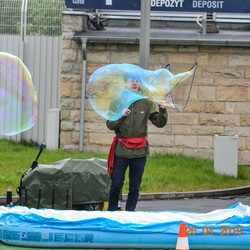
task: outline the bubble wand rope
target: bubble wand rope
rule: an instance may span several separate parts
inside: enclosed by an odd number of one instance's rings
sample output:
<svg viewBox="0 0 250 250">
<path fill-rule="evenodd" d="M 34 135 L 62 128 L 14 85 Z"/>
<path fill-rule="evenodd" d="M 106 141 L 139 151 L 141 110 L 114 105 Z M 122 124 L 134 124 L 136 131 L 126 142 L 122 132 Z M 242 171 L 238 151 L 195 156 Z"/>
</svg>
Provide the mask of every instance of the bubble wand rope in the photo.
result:
<svg viewBox="0 0 250 250">
<path fill-rule="evenodd" d="M 174 101 L 172 94 L 172 89 L 170 93 L 166 95 L 166 98 L 169 94 L 170 96 L 170 97 L 174 106 L 178 111 L 182 112 L 186 107 L 189 100 L 192 88 L 195 75 L 197 66 L 197 61 L 194 65 L 189 71 L 192 71 L 194 68 L 194 71 L 191 84 L 188 95 L 187 100 L 183 108 L 179 108 L 175 102 Z M 169 70 L 171 73 L 170 64 L 167 64 L 165 67 L 166 69 L 169 65 Z"/>
</svg>

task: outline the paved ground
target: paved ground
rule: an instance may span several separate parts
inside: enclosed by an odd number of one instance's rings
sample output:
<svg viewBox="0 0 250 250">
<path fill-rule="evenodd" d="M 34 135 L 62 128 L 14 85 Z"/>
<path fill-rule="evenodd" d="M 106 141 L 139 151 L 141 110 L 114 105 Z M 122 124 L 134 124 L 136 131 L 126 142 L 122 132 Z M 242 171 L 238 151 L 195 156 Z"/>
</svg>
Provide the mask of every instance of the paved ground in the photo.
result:
<svg viewBox="0 0 250 250">
<path fill-rule="evenodd" d="M 231 206 L 239 202 L 243 203 L 245 205 L 250 205 L 250 194 L 247 195 L 231 196 L 210 199 L 206 198 L 198 199 L 191 199 L 169 200 L 163 200 L 143 201 L 139 201 L 137 205 L 137 211 L 176 211 L 199 212 L 209 212 L 218 209 L 223 209 Z M 123 211 L 125 207 L 125 202 L 122 202 L 121 205 Z"/>
</svg>

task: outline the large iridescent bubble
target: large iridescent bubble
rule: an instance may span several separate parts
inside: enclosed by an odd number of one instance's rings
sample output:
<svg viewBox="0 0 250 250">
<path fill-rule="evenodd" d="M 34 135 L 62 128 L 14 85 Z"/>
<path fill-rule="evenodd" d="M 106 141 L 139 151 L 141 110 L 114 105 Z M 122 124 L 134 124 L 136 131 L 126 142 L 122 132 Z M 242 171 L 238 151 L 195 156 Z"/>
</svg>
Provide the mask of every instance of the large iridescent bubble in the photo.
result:
<svg viewBox="0 0 250 250">
<path fill-rule="evenodd" d="M 37 114 L 37 97 L 36 92 L 33 85 L 31 76 L 29 71 L 23 63 L 19 58 L 13 55 L 6 53 L 0 53 L 0 134 L 8 136 L 16 135 L 33 127 L 35 123 Z"/>
<path fill-rule="evenodd" d="M 114 121 L 122 117 L 124 109 L 128 108 L 133 102 L 141 99 L 148 98 L 157 103 L 164 103 L 168 106 L 181 111 L 185 108 L 188 101 L 196 68 L 197 64 L 194 65 L 190 71 L 174 75 L 166 68 L 159 69 L 154 71 L 143 69 L 136 65 L 123 63 L 124 64 L 110 64 L 97 69 L 91 76 L 87 88 L 88 98 L 93 108 L 99 115 L 108 120 Z M 132 91 L 128 86 L 127 79 L 132 79 L 140 82 L 140 88 L 138 92 Z M 178 90 L 177 86 L 186 81 L 187 79 L 191 79 L 191 82 L 188 86 L 188 90 L 184 87 Z M 177 94 L 173 93 L 176 89 Z M 176 101 L 174 98 L 176 96 Z"/>
</svg>

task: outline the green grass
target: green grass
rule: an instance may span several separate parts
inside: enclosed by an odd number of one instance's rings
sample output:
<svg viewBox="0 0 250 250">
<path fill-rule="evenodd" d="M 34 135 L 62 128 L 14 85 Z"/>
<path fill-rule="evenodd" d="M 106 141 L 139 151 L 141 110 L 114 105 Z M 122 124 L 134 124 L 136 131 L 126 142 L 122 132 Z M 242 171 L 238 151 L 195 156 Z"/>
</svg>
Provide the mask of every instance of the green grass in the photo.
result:
<svg viewBox="0 0 250 250">
<path fill-rule="evenodd" d="M 213 161 L 208 159 L 200 159 L 193 157 L 189 157 L 181 155 L 171 154 L 156 154 L 150 157 L 149 157 L 141 188 L 141 192 L 148 192 L 149 190 L 152 192 L 194 191 L 198 191 L 236 187 L 250 184 L 250 168 L 246 166 L 238 166 L 238 178 L 216 174 L 214 172 Z"/>
<path fill-rule="evenodd" d="M 163 192 L 186 191 L 197 191 L 236 187 L 250 184 L 250 168 L 246 166 L 239 166 L 238 171 L 238 178 L 235 178 L 227 176 L 222 176 L 214 173 L 213 166 L 213 161 L 205 159 L 199 159 L 192 157 L 187 157 L 182 155 L 168 154 L 155 154 L 148 157 L 148 158 L 140 190 L 145 193 L 149 192 Z M 16 195 L 15 191 L 19 184 L 21 176 L 25 171 L 29 169 L 39 150 L 39 146 L 35 143 L 22 142 L 18 143 L 13 141 L 4 140 L 0 140 L 0 196 L 6 195 L 7 188 L 11 188 L 13 190 L 13 194 Z M 84 159 L 96 157 L 106 159 L 108 154 L 93 154 L 71 153 L 60 150 L 53 151 L 45 149 L 38 161 L 42 164 L 50 164 L 57 161 L 68 158 L 79 159 Z M 123 193 L 128 193 L 128 177 L 126 176 Z"/>
</svg>

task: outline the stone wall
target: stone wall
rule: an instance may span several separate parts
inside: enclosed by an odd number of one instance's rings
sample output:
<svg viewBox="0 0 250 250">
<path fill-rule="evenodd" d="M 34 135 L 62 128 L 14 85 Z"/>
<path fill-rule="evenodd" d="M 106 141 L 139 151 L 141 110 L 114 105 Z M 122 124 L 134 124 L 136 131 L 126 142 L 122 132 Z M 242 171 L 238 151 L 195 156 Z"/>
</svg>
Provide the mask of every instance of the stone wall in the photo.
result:
<svg viewBox="0 0 250 250">
<path fill-rule="evenodd" d="M 164 67 L 167 63 L 171 63 L 171 69 L 174 74 L 189 70 L 195 62 L 199 62 L 189 103 L 184 112 L 178 112 L 169 108 L 169 118 L 167 127 L 159 129 L 149 123 L 149 140 L 151 153 L 156 152 L 166 152 L 181 153 L 192 156 L 209 158 L 213 158 L 214 150 L 214 135 L 239 135 L 239 163 L 250 165 L 250 47 L 189 46 L 159 45 L 151 45 L 150 64 L 150 69 L 154 70 Z M 78 151 L 80 133 L 81 79 L 82 56 L 81 44 L 72 40 L 74 32 L 83 30 L 83 16 L 76 16 L 64 15 L 61 87 L 61 122 L 60 145 L 61 149 Z M 133 44 L 123 44 L 87 43 L 87 82 L 90 75 L 101 66 L 112 63 L 125 63 L 139 64 L 139 45 Z M 96 114 L 85 98 L 84 148 L 84 152 L 108 152 L 114 134 L 106 128 L 105 120 Z"/>
</svg>

